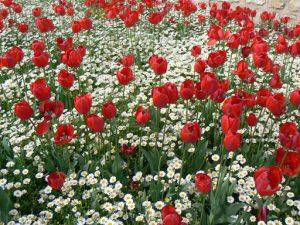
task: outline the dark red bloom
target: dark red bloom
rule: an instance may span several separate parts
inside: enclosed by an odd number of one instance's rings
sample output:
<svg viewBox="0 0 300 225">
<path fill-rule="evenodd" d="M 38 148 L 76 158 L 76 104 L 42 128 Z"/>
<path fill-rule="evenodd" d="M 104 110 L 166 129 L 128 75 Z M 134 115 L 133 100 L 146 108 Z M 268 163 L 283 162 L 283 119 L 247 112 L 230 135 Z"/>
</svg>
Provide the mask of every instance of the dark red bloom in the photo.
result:
<svg viewBox="0 0 300 225">
<path fill-rule="evenodd" d="M 199 56 L 201 53 L 202 49 L 200 45 L 196 45 L 192 47 L 191 50 L 191 55 L 195 57 Z"/>
<path fill-rule="evenodd" d="M 43 52 L 45 48 L 45 42 L 42 40 L 35 40 L 33 41 L 31 46 L 33 51 L 36 52 Z"/>
<path fill-rule="evenodd" d="M 132 54 L 128 54 L 130 55 L 123 56 L 121 60 L 120 61 L 121 64 L 125 67 L 131 67 L 134 63 L 134 55 Z"/>
<path fill-rule="evenodd" d="M 188 143 L 193 143 L 199 140 L 201 136 L 201 129 L 198 123 L 196 122 L 189 122 L 191 123 L 187 123 L 181 130 L 181 131 L 180 135 L 183 142 Z"/>
<path fill-rule="evenodd" d="M 23 120 L 27 120 L 31 118 L 33 116 L 34 112 L 32 108 L 29 103 L 25 100 L 23 100 L 20 102 L 15 104 L 14 106 L 14 110 L 15 114 L 19 119 Z"/>
<path fill-rule="evenodd" d="M 33 63 L 38 67 L 43 68 L 41 67 L 46 67 L 48 65 L 50 57 L 50 54 L 46 52 L 35 52 L 33 57 L 32 58 Z"/>
<path fill-rule="evenodd" d="M 166 83 L 162 86 L 166 89 L 168 98 L 168 103 L 171 104 L 176 103 L 176 101 L 177 101 L 179 97 L 178 96 L 178 90 L 176 84 L 175 84 L 168 82 Z"/>
<path fill-rule="evenodd" d="M 42 136 L 46 134 L 50 128 L 51 125 L 49 120 L 44 119 L 43 121 L 36 126 L 36 132 L 40 135 Z"/>
<path fill-rule="evenodd" d="M 165 17 L 165 13 L 159 12 L 153 12 L 153 14 L 152 12 L 148 18 L 148 20 L 151 24 L 156 25 L 161 22 L 164 18 Z"/>
<path fill-rule="evenodd" d="M 62 38 L 57 38 L 56 40 L 58 48 L 63 51 L 66 51 L 72 49 L 73 45 L 73 39 L 71 38 L 64 39 Z"/>
<path fill-rule="evenodd" d="M 205 173 L 197 173 L 195 176 L 195 186 L 198 192 L 205 193 L 207 193 L 211 191 L 212 187 L 212 179 Z"/>
<path fill-rule="evenodd" d="M 299 88 L 295 89 L 295 90 L 291 92 L 289 99 L 290 103 L 297 107 L 298 106 L 300 106 L 300 88 Z"/>
<path fill-rule="evenodd" d="M 139 19 L 139 12 L 137 11 L 128 11 L 128 12 L 125 16 L 124 21 L 123 19 L 125 27 L 128 27 L 126 28 L 134 26 L 138 21 Z"/>
<path fill-rule="evenodd" d="M 81 114 L 86 114 L 90 111 L 92 104 L 92 95 L 90 94 L 83 94 L 75 97 L 74 101 L 74 105 L 77 111 Z"/>
<path fill-rule="evenodd" d="M 288 50 L 288 43 L 283 35 L 279 35 L 276 41 L 275 46 L 275 50 L 277 54 L 282 54 L 287 52 Z"/>
<path fill-rule="evenodd" d="M 256 126 L 258 120 L 255 114 L 254 113 L 250 113 L 246 119 L 247 122 L 249 126 Z"/>
<path fill-rule="evenodd" d="M 168 91 L 166 87 L 164 86 L 157 86 L 159 87 L 154 87 L 152 90 L 152 97 L 154 106 L 159 107 L 157 108 L 162 108 L 166 106 L 169 102 Z"/>
<path fill-rule="evenodd" d="M 296 124 L 292 122 L 284 122 L 286 123 L 282 124 L 279 130 L 279 139 L 282 146 L 286 148 L 292 148 L 293 144 L 293 140 L 295 136 L 298 132 L 298 129 Z"/>
<path fill-rule="evenodd" d="M 33 8 L 32 11 L 32 15 L 35 17 L 40 17 L 42 12 L 42 9 L 39 7 L 35 7 L 37 8 Z"/>
<path fill-rule="evenodd" d="M 46 33 L 54 30 L 55 28 L 55 27 L 52 20 L 47 18 L 40 18 L 35 21 L 36 25 L 36 26 L 39 30 L 42 33 Z"/>
<path fill-rule="evenodd" d="M 299 173 L 300 161 L 300 152 L 298 151 L 294 152 L 294 151 L 285 150 L 284 152 L 283 148 L 279 148 L 276 152 L 276 156 L 275 158 L 278 165 L 279 166 L 281 167 L 283 174 L 284 174 L 291 177 L 295 176 Z"/>
<path fill-rule="evenodd" d="M 223 140 L 223 144 L 226 150 L 231 151 L 235 151 L 240 147 L 242 140 L 242 135 L 238 133 L 236 133 L 234 134 L 230 132 L 226 134 Z"/>
<path fill-rule="evenodd" d="M 240 35 L 238 34 L 233 34 L 229 39 L 226 45 L 227 46 L 232 49 L 237 49 L 239 46 L 239 41 Z"/>
<path fill-rule="evenodd" d="M 75 132 L 74 127 L 73 128 L 72 124 L 62 124 L 60 125 L 59 125 L 57 130 L 54 136 L 54 144 L 61 145 L 62 145 L 66 144 L 70 142 L 77 136 L 74 132 Z"/>
<path fill-rule="evenodd" d="M 168 64 L 167 60 L 165 58 L 156 56 L 155 54 L 154 56 L 150 57 L 149 62 L 151 66 L 151 67 L 156 75 L 161 75 L 167 72 Z"/>
<path fill-rule="evenodd" d="M 235 115 L 223 115 L 221 119 L 221 127 L 224 134 L 225 134 L 229 133 L 227 132 L 236 133 L 240 126 L 240 121 L 239 117 L 233 116 Z"/>
<path fill-rule="evenodd" d="M 40 114 L 44 117 L 45 120 L 51 120 L 51 119 L 56 117 L 56 118 L 60 117 L 64 110 L 64 105 L 62 101 L 51 101 L 47 100 L 40 104 L 39 109 Z"/>
<path fill-rule="evenodd" d="M 208 57 L 207 62 L 208 66 L 210 66 L 212 68 L 216 68 L 224 64 L 226 60 L 226 51 L 222 50 L 218 50 L 220 51 L 210 53 Z"/>
<path fill-rule="evenodd" d="M 75 77 L 73 73 L 69 73 L 67 70 L 63 69 L 59 72 L 58 77 L 58 81 L 61 86 L 65 88 L 69 88 L 73 86 L 74 81 Z"/>
<path fill-rule="evenodd" d="M 195 84 L 195 95 L 198 100 L 202 100 L 206 98 L 206 94 L 205 93 L 201 88 L 201 82 L 199 82 Z"/>
<path fill-rule="evenodd" d="M 201 74 L 200 78 L 201 86 L 201 90 L 207 95 L 209 95 L 213 93 L 217 90 L 218 86 L 218 82 L 217 78 L 215 74 L 210 72 L 206 72 L 202 74 Z"/>
<path fill-rule="evenodd" d="M 93 25 L 92 20 L 86 17 L 84 18 L 80 21 L 80 25 L 82 29 L 87 30 L 88 30 L 92 29 Z"/>
<path fill-rule="evenodd" d="M 266 104 L 268 99 L 272 94 L 270 90 L 268 89 L 263 88 L 259 90 L 257 94 L 257 104 L 261 106 L 262 107 L 266 107 Z"/>
<path fill-rule="evenodd" d="M 192 99 L 195 91 L 194 82 L 191 80 L 185 80 L 181 85 L 180 90 L 180 94 L 183 99 L 188 100 Z"/>
<path fill-rule="evenodd" d="M 266 106 L 275 117 L 279 117 L 285 113 L 286 111 L 285 98 L 283 94 L 281 93 L 277 93 L 272 95 L 267 99 Z"/>
<path fill-rule="evenodd" d="M 148 122 L 150 121 L 151 117 L 150 111 L 147 107 L 147 109 L 145 109 L 141 106 L 138 106 L 138 107 L 135 114 L 135 118 L 137 123 L 143 125 L 144 125 Z"/>
<path fill-rule="evenodd" d="M 79 48 L 78 48 L 75 50 L 70 49 L 60 55 L 60 58 L 63 63 L 72 68 L 76 68 L 80 66 L 82 62 L 84 55 L 85 52 L 83 51 Z"/>
<path fill-rule="evenodd" d="M 116 73 L 116 75 L 118 80 L 121 85 L 126 85 L 130 83 L 134 78 L 133 72 L 132 72 L 131 68 L 127 67 L 122 68 L 119 72 L 118 70 Z"/>
<path fill-rule="evenodd" d="M 197 59 L 195 62 L 194 67 L 194 71 L 200 74 L 204 72 L 206 67 L 206 63 L 205 61 L 201 59 Z"/>
<path fill-rule="evenodd" d="M 49 175 L 47 179 L 48 180 L 48 184 L 51 188 L 55 190 L 59 190 L 63 187 L 65 180 L 65 174 L 62 172 L 56 171 L 58 172 L 54 172 Z"/>
<path fill-rule="evenodd" d="M 42 78 L 39 78 L 34 81 L 34 82 L 30 84 L 30 89 L 32 94 L 40 101 L 44 101 L 49 99 L 51 95 L 51 87 L 47 85 L 46 80 Z"/>
<path fill-rule="evenodd" d="M 127 144 L 123 144 L 121 148 L 121 153 L 123 154 L 127 157 L 135 155 L 137 151 L 137 148 L 134 146 L 130 146 L 130 148 Z"/>
<path fill-rule="evenodd" d="M 223 107 L 222 105 L 222 110 L 223 114 L 228 115 L 233 115 L 237 117 L 238 117 L 242 114 L 243 108 L 243 104 L 242 100 L 239 97 L 233 96 L 228 98 L 224 101 Z"/>
<path fill-rule="evenodd" d="M 260 196 L 271 196 L 277 192 L 280 188 L 280 186 L 279 186 L 282 181 L 282 173 L 280 168 L 276 166 L 271 166 L 267 167 L 261 167 L 255 171 L 254 176 L 255 185 L 258 192 Z"/>
<path fill-rule="evenodd" d="M 18 23 L 18 28 L 21 33 L 26 33 L 28 31 L 28 27 L 27 23 L 23 22 L 25 23 Z"/>
<path fill-rule="evenodd" d="M 241 60 L 238 64 L 237 66 L 237 70 L 233 71 L 233 73 L 237 75 L 244 83 L 253 83 L 256 79 L 256 77 L 254 73 L 249 69 L 248 70 L 248 65 L 246 61 L 245 60 Z"/>
<path fill-rule="evenodd" d="M 269 82 L 270 87 L 274 89 L 278 89 L 282 87 L 283 86 L 283 82 L 281 80 L 280 76 L 278 74 L 274 74 L 271 78 Z"/>
<path fill-rule="evenodd" d="M 107 119 L 110 119 L 116 116 L 117 112 L 117 109 L 114 103 L 110 101 L 111 102 L 107 102 L 102 105 L 102 112 L 103 116 Z"/>
<path fill-rule="evenodd" d="M 81 30 L 81 26 L 80 21 L 73 21 L 71 25 L 72 32 L 75 33 L 79 33 Z"/>
<path fill-rule="evenodd" d="M 86 123 L 89 128 L 95 133 L 98 133 L 103 131 L 105 126 L 105 122 L 104 122 L 103 118 L 102 118 L 95 114 L 91 114 L 86 117 Z"/>
</svg>

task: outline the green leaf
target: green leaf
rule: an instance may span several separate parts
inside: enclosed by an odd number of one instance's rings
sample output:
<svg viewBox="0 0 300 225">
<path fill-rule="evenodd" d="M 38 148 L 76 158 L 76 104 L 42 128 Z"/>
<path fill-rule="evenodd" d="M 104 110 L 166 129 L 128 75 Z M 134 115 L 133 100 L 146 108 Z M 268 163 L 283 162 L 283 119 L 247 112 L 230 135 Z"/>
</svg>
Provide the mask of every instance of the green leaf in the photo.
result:
<svg viewBox="0 0 300 225">
<path fill-rule="evenodd" d="M 9 197 L 5 191 L 3 191 L 0 187 L 0 221 L 7 223 L 9 219 L 9 211 L 11 208 L 11 201 Z"/>
<path fill-rule="evenodd" d="M 112 165 L 112 173 L 118 178 L 119 178 L 122 171 L 122 168 L 123 162 L 119 154 L 116 154 L 115 158 Z"/>
</svg>

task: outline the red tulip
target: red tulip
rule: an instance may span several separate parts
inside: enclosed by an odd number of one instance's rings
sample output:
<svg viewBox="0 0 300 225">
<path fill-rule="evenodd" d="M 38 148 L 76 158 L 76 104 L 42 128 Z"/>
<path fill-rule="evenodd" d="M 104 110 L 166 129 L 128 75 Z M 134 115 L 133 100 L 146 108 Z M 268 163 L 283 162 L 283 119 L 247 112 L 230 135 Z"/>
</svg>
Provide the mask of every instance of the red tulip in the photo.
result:
<svg viewBox="0 0 300 225">
<path fill-rule="evenodd" d="M 271 196 L 277 192 L 280 188 L 280 184 L 282 180 L 282 173 L 280 168 L 276 166 L 270 166 L 268 167 L 261 167 L 255 171 L 254 176 L 255 185 L 258 192 L 260 196 Z"/>
<path fill-rule="evenodd" d="M 59 190 L 63 187 L 65 180 L 65 174 L 62 172 L 54 172 L 50 174 L 47 179 L 48 180 L 48 184 L 51 188 L 55 190 Z"/>
<path fill-rule="evenodd" d="M 157 86 L 159 87 L 154 87 L 152 90 L 152 97 L 154 106 L 159 107 L 157 108 L 162 108 L 166 106 L 169 102 L 168 91 L 166 87 L 164 86 Z"/>
<path fill-rule="evenodd" d="M 240 126 L 240 121 L 239 117 L 233 116 L 235 115 L 223 115 L 221 119 L 221 127 L 224 134 L 225 134 L 229 133 L 227 132 L 236 133 Z"/>
<path fill-rule="evenodd" d="M 181 130 L 181 133 L 180 133 L 182 141 L 186 143 L 193 143 L 199 140 L 201 136 L 201 129 L 198 123 L 196 122 L 189 122 L 191 123 L 187 123 Z"/>
<path fill-rule="evenodd" d="M 258 120 L 255 114 L 254 113 L 250 113 L 246 119 L 247 124 L 250 126 L 256 126 Z"/>
<path fill-rule="evenodd" d="M 263 88 L 259 90 L 257 94 L 257 104 L 261 106 L 262 107 L 266 107 L 267 101 L 268 99 L 272 94 L 270 90 Z"/>
<path fill-rule="evenodd" d="M 42 9 L 39 7 L 35 7 L 37 8 L 33 8 L 32 11 L 32 15 L 35 17 L 40 17 L 42 12 Z"/>
<path fill-rule="evenodd" d="M 18 23 L 18 28 L 21 33 L 26 33 L 28 31 L 28 27 L 27 23 L 23 22 L 25 23 Z"/>
<path fill-rule="evenodd" d="M 286 111 L 285 98 L 283 94 L 281 93 L 276 93 L 278 94 L 271 95 L 268 99 L 266 105 L 266 106 L 275 117 L 279 117 L 285 113 Z"/>
<path fill-rule="evenodd" d="M 47 100 L 40 104 L 39 109 L 40 114 L 44 117 L 45 120 L 51 120 L 51 119 L 56 117 L 57 118 L 61 116 L 64 110 L 64 103 L 61 101 L 49 101 Z"/>
<path fill-rule="evenodd" d="M 206 67 L 206 63 L 205 61 L 201 59 L 197 59 L 195 62 L 194 67 L 194 71 L 200 74 L 204 72 Z"/>
<path fill-rule="evenodd" d="M 282 146 L 286 148 L 292 148 L 293 144 L 293 139 L 298 132 L 298 129 L 296 124 L 292 122 L 286 122 L 280 127 L 279 132 L 279 140 Z"/>
<path fill-rule="evenodd" d="M 124 23 L 125 27 L 130 28 L 128 27 L 132 27 L 138 22 L 139 18 L 139 12 L 137 11 L 129 11 L 126 15 L 123 21 L 124 21 Z"/>
<path fill-rule="evenodd" d="M 92 95 L 90 94 L 83 94 L 75 97 L 74 101 L 74 105 L 77 111 L 81 114 L 86 114 L 90 111 L 92 104 Z"/>
<path fill-rule="evenodd" d="M 288 43 L 283 35 L 279 35 L 276 41 L 275 46 L 275 50 L 277 54 L 282 54 L 287 52 L 288 48 Z"/>
<path fill-rule="evenodd" d="M 33 116 L 34 112 L 32 108 L 28 102 L 24 100 L 23 100 L 20 102 L 15 104 L 14 106 L 14 110 L 15 114 L 19 119 L 23 120 L 27 120 L 31 118 Z"/>
<path fill-rule="evenodd" d="M 291 104 L 297 107 L 298 106 L 300 106 L 300 88 L 299 88 L 295 89 L 295 90 L 291 92 L 289 100 Z"/>
<path fill-rule="evenodd" d="M 270 87 L 274 89 L 278 89 L 282 87 L 283 85 L 282 81 L 281 80 L 279 75 L 278 74 L 274 74 L 270 80 L 269 83 Z"/>
<path fill-rule="evenodd" d="M 121 148 L 121 153 L 125 155 L 127 157 L 129 157 L 135 155 L 137 151 L 137 148 L 134 146 L 130 146 L 130 148 L 127 144 L 123 144 Z"/>
<path fill-rule="evenodd" d="M 81 30 L 81 26 L 80 21 L 73 21 L 71 25 L 72 32 L 75 33 L 79 33 Z"/>
<path fill-rule="evenodd" d="M 49 99 L 51 95 L 51 87 L 47 85 L 46 80 L 42 78 L 39 78 L 34 81 L 34 82 L 30 84 L 30 89 L 32 94 L 40 101 L 44 101 Z"/>
<path fill-rule="evenodd" d="M 243 108 L 243 104 L 242 100 L 238 97 L 234 96 L 232 96 L 228 98 L 224 101 L 223 107 L 222 105 L 222 110 L 223 114 L 228 115 L 233 115 L 237 117 L 238 117 L 242 114 Z"/>
<path fill-rule="evenodd" d="M 207 62 L 208 66 L 210 66 L 212 68 L 216 68 L 224 64 L 226 60 L 226 51 L 222 50 L 219 51 L 210 53 L 208 57 Z"/>
<path fill-rule="evenodd" d="M 71 50 L 73 46 L 73 40 L 72 38 L 68 38 L 64 40 L 63 38 L 57 38 L 56 41 L 58 48 L 62 51 L 64 51 Z"/>
<path fill-rule="evenodd" d="M 72 127 L 72 124 L 62 124 L 60 125 L 59 125 L 57 130 L 54 136 L 54 144 L 61 145 L 67 144 L 68 143 L 74 139 L 77 135 L 73 132 L 75 132 L 73 125 Z"/>
<path fill-rule="evenodd" d="M 36 52 L 43 52 L 45 48 L 45 42 L 42 40 L 35 40 L 33 41 L 31 46 L 33 51 Z"/>
<path fill-rule="evenodd" d="M 50 56 L 48 53 L 44 52 L 35 52 L 33 57 L 32 58 L 33 63 L 38 67 L 43 68 L 41 67 L 46 67 L 48 65 Z"/>
<path fill-rule="evenodd" d="M 58 77 L 58 81 L 61 86 L 65 88 L 69 88 L 73 86 L 74 81 L 75 77 L 73 73 L 70 73 L 64 69 L 63 69 L 59 72 Z"/>
<path fill-rule="evenodd" d="M 156 56 L 155 54 L 154 56 L 150 57 L 149 61 L 151 66 L 151 67 L 156 75 L 161 75 L 167 72 L 168 64 L 167 60 L 165 58 Z"/>
<path fill-rule="evenodd" d="M 196 45 L 192 47 L 191 50 L 191 55 L 195 57 L 199 56 L 201 53 L 202 49 L 200 45 Z"/>
<path fill-rule="evenodd" d="M 132 71 L 129 67 L 125 67 L 123 68 L 119 71 L 116 72 L 116 75 L 118 80 L 121 85 L 126 85 L 130 83 L 134 78 L 134 76 Z"/>
<path fill-rule="evenodd" d="M 92 22 L 89 18 L 86 17 L 84 18 L 80 21 L 80 25 L 82 29 L 87 30 L 93 29 L 92 28 L 93 25 Z"/>
<path fill-rule="evenodd" d="M 233 73 L 237 75 L 244 83 L 252 83 L 256 80 L 256 76 L 255 75 L 252 71 L 248 69 L 248 65 L 246 61 L 244 60 L 243 60 L 239 62 L 237 66 L 237 70 L 233 71 Z"/>
<path fill-rule="evenodd" d="M 210 95 L 216 91 L 218 87 L 218 81 L 214 73 L 208 72 L 204 72 L 206 73 L 201 74 L 200 78 L 201 84 L 201 89 L 206 95 Z"/>
<path fill-rule="evenodd" d="M 234 134 L 230 132 L 226 134 L 223 140 L 223 144 L 226 150 L 231 151 L 235 151 L 240 147 L 242 140 L 242 135 L 238 133 L 236 133 Z"/>
<path fill-rule="evenodd" d="M 198 100 L 202 100 L 206 98 L 206 94 L 204 92 L 201 88 L 201 82 L 199 82 L 195 84 L 195 95 Z"/>
<path fill-rule="evenodd" d="M 163 225 L 181 225 L 182 217 L 177 213 L 172 213 L 174 214 L 169 214 L 165 217 L 163 221 Z"/>
<path fill-rule="evenodd" d="M 180 90 L 180 94 L 183 99 L 188 100 L 192 99 L 195 91 L 194 82 L 191 80 L 185 80 L 181 85 Z"/>
<path fill-rule="evenodd" d="M 250 55 L 251 51 L 251 48 L 247 46 L 246 46 L 242 48 L 242 52 L 240 53 L 242 53 L 242 57 L 245 58 L 246 58 Z"/>
<path fill-rule="evenodd" d="M 152 12 L 148 18 L 148 20 L 151 24 L 156 25 L 161 22 L 164 18 L 165 17 L 165 13 L 159 12 L 153 12 L 153 14 Z"/>
<path fill-rule="evenodd" d="M 55 27 L 52 20 L 47 18 L 40 18 L 35 21 L 37 27 L 41 33 L 46 33 L 54 30 L 55 28 Z"/>
<path fill-rule="evenodd" d="M 103 116 L 107 119 L 110 119 L 116 116 L 117 112 L 117 109 L 113 102 L 109 101 L 111 102 L 107 102 L 102 105 L 102 112 Z"/>
<path fill-rule="evenodd" d="M 134 63 L 134 55 L 132 54 L 128 54 L 130 55 L 123 56 L 123 57 L 120 61 L 121 64 L 125 67 L 131 67 Z"/>
<path fill-rule="evenodd" d="M 240 35 L 238 34 L 233 34 L 229 39 L 229 40 L 226 45 L 227 46 L 232 49 L 237 49 L 239 46 L 239 41 Z"/>
<path fill-rule="evenodd" d="M 60 58 L 63 63 L 72 68 L 76 68 L 80 66 L 82 62 L 84 56 L 83 51 L 82 52 L 79 48 L 75 50 L 70 49 L 60 55 Z"/>
<path fill-rule="evenodd" d="M 144 125 L 148 122 L 150 121 L 151 117 L 150 111 L 149 109 L 145 109 L 141 106 L 139 106 L 136 111 L 135 116 L 136 122 L 139 124 Z"/>
<path fill-rule="evenodd" d="M 177 101 L 179 97 L 178 96 L 178 90 L 176 84 L 175 84 L 168 82 L 166 83 L 162 86 L 166 89 L 168 98 L 168 103 L 171 104 L 176 103 L 176 101 Z"/>
<path fill-rule="evenodd" d="M 95 114 L 91 114 L 86 117 L 86 123 L 89 128 L 95 133 L 98 133 L 103 131 L 105 126 L 104 120 L 102 118 Z"/>
<path fill-rule="evenodd" d="M 277 164 L 281 167 L 283 174 L 284 174 L 291 177 L 295 176 L 299 173 L 300 161 L 300 152 L 295 152 L 287 150 L 284 151 L 283 148 L 279 148 L 276 152 L 276 160 Z"/>
<path fill-rule="evenodd" d="M 171 205 L 166 205 L 161 209 L 162 219 L 163 219 L 168 215 L 170 214 L 177 213 L 175 208 Z"/>
<path fill-rule="evenodd" d="M 36 130 L 37 133 L 42 136 L 46 134 L 50 128 L 50 124 L 51 125 L 49 120 L 45 120 L 45 118 L 42 122 L 37 125 Z"/>
<path fill-rule="evenodd" d="M 212 187 L 212 179 L 205 173 L 197 173 L 195 176 L 195 186 L 198 192 L 205 193 L 207 193 L 211 191 Z"/>
</svg>

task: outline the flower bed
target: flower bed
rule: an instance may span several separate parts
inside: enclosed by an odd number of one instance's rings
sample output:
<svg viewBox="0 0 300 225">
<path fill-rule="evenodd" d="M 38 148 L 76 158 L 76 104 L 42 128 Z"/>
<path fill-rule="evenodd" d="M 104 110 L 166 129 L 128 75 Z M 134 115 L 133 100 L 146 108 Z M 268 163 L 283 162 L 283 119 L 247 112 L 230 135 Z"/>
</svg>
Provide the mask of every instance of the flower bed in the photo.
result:
<svg viewBox="0 0 300 225">
<path fill-rule="evenodd" d="M 255 11 L 248 8 L 231 7 L 229 3 L 215 4 L 195 3 L 191 1 L 165 2 L 147 0 L 137 3 L 133 1 L 119 1 L 109 2 L 93 0 L 79 1 L 42 1 L 36 4 L 19 1 L 1 0 L 1 45 L 0 66 L 1 70 L 0 165 L 0 221 L 9 224 L 148 224 L 152 225 L 277 224 L 300 224 L 300 181 L 299 177 L 300 157 L 300 87 L 300 26 L 291 24 L 288 17 L 276 18 L 272 12 L 262 12 L 259 23 L 254 23 Z"/>
</svg>

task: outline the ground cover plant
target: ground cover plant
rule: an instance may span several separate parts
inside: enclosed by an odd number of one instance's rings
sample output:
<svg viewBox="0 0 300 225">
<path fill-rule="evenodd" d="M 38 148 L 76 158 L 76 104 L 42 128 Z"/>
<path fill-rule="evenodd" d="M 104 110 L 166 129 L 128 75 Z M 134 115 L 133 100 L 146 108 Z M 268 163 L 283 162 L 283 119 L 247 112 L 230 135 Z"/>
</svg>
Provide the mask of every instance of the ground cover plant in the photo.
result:
<svg viewBox="0 0 300 225">
<path fill-rule="evenodd" d="M 278 18 L 275 13 L 266 11 L 259 15 L 249 8 L 233 7 L 229 2 L 215 3 L 194 2 L 190 0 L 170 1 L 146 0 L 126 0 L 44 1 L 0 0 L 0 92 L 0 224 L 94 224 L 117 225 L 145 224 L 156 225 L 273 224 L 300 224 L 300 118 L 300 25 L 292 22 L 289 17 Z"/>
</svg>

